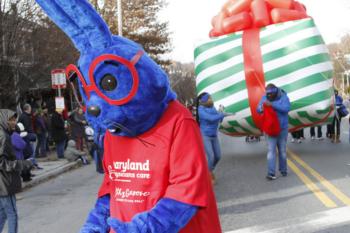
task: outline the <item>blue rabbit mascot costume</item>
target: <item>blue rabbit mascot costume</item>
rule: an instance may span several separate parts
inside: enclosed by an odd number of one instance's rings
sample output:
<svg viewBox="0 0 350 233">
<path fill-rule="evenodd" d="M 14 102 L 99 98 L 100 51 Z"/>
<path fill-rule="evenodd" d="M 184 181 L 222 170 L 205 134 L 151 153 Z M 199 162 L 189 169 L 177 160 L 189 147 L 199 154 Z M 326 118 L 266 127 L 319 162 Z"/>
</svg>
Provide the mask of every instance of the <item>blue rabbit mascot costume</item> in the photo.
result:
<svg viewBox="0 0 350 233">
<path fill-rule="evenodd" d="M 98 198 L 94 208 L 89 214 L 86 222 L 80 232 L 85 233 L 206 233 L 220 233 L 221 231 L 215 199 L 210 181 L 199 128 L 189 112 L 176 100 L 176 96 L 170 88 L 166 74 L 144 51 L 141 46 L 125 38 L 113 36 L 104 22 L 87 0 L 36 0 L 49 17 L 70 37 L 81 55 L 77 65 L 68 65 L 66 72 L 68 79 L 78 78 L 80 92 L 83 98 L 87 118 L 90 124 L 105 131 L 103 164 L 105 172 L 105 177 L 98 193 Z"/>
</svg>

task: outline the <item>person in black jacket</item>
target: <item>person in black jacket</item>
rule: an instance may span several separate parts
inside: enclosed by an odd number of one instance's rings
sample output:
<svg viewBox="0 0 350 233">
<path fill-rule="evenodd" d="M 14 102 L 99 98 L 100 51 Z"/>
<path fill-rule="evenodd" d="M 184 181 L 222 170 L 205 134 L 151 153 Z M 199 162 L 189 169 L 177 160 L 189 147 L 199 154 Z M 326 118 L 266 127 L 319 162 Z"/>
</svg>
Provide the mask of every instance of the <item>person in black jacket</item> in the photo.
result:
<svg viewBox="0 0 350 233">
<path fill-rule="evenodd" d="M 32 109 L 30 104 L 24 104 L 23 108 L 23 112 L 20 116 L 18 120 L 18 122 L 21 122 L 24 126 L 26 132 L 30 133 L 34 133 L 33 126 L 32 117 L 31 112 L 32 114 Z"/>
<path fill-rule="evenodd" d="M 2 232 L 5 224 L 6 220 L 8 220 L 8 225 L 9 233 L 18 233 L 18 219 L 15 194 L 21 191 L 21 179 L 20 172 L 24 169 L 29 169 L 32 165 L 31 161 L 16 160 L 16 156 L 12 146 L 10 134 L 11 130 L 14 130 L 16 124 L 16 120 L 17 116 L 15 112 L 5 109 L 0 109 L 0 232 Z"/>
<path fill-rule="evenodd" d="M 24 104 L 23 109 L 24 112 L 21 114 L 18 120 L 18 122 L 22 123 L 24 126 L 25 130 L 28 134 L 28 136 L 26 136 L 30 139 L 29 143 L 32 150 L 31 158 L 35 168 L 38 169 L 42 169 L 38 164 L 35 157 L 35 150 L 37 142 L 37 137 L 34 131 L 33 126 L 33 119 L 31 113 L 32 113 L 32 109 L 30 104 Z"/>
<path fill-rule="evenodd" d="M 54 111 L 51 119 L 52 135 L 52 137 L 56 145 L 57 158 L 62 159 L 64 158 L 64 153 L 65 145 L 67 138 L 67 136 L 65 132 L 65 123 L 62 114 L 56 111 Z"/>
</svg>

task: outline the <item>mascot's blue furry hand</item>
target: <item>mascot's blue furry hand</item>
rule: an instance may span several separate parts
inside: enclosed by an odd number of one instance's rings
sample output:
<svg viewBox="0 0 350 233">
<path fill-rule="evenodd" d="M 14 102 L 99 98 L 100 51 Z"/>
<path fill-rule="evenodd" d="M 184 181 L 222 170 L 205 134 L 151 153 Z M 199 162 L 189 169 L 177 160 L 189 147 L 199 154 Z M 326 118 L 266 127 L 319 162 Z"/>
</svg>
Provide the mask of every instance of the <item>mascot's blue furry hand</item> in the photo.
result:
<svg viewBox="0 0 350 233">
<path fill-rule="evenodd" d="M 95 205 L 95 207 L 89 214 L 88 218 L 86 222 L 82 228 L 79 233 L 108 233 L 110 228 L 107 223 L 107 219 L 109 218 L 110 214 L 110 197 L 111 196 L 107 195 L 98 199 Z"/>
<path fill-rule="evenodd" d="M 113 228 L 113 230 L 117 232 L 118 233 L 124 233 L 128 232 L 129 233 L 136 233 L 143 232 L 141 228 L 140 230 L 137 225 L 133 222 L 130 222 L 126 223 L 122 222 L 117 219 L 113 218 L 108 218 L 108 220 L 107 222 L 109 226 Z"/>
<path fill-rule="evenodd" d="M 159 201 L 155 207 L 148 212 L 144 212 L 137 215 L 133 218 L 131 222 L 124 223 L 114 218 L 109 218 L 108 223 L 115 232 L 120 233 L 176 233 L 185 226 L 192 218 L 196 214 L 198 207 L 197 207 L 179 202 L 172 199 L 164 198 Z"/>
</svg>

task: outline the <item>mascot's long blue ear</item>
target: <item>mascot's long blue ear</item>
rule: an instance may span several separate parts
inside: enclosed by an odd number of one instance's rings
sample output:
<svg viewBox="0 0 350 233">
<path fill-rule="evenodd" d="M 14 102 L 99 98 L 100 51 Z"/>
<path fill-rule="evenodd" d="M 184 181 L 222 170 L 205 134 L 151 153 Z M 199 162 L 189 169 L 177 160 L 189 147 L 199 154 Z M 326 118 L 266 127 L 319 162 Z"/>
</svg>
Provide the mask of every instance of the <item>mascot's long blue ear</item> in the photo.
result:
<svg viewBox="0 0 350 233">
<path fill-rule="evenodd" d="M 111 45 L 112 41 L 112 36 L 107 25 L 101 17 L 97 13 L 90 3 L 85 0 L 36 0 L 36 1 L 53 21 L 70 37 L 78 50 L 82 53 L 84 53 L 90 49 L 103 49 Z"/>
</svg>

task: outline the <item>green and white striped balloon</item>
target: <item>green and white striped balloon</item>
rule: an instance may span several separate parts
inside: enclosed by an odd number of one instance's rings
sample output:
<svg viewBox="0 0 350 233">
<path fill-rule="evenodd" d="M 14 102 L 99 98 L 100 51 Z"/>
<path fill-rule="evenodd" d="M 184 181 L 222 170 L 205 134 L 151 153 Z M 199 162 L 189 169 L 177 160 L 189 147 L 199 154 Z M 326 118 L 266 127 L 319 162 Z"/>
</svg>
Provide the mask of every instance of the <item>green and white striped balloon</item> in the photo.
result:
<svg viewBox="0 0 350 233">
<path fill-rule="evenodd" d="M 289 123 L 290 129 L 302 126 L 310 125 L 323 119 L 327 122 L 331 121 L 332 116 L 331 112 L 334 105 L 333 92 L 332 65 L 327 48 L 321 36 L 312 19 L 308 18 L 301 20 L 272 25 L 262 28 L 260 34 L 260 41 L 265 79 L 266 84 L 273 83 L 287 92 L 292 106 L 289 115 Z M 245 78 L 242 42 L 242 31 L 213 39 L 200 44 L 195 50 L 195 69 L 197 88 L 197 93 L 206 92 L 211 94 L 216 106 L 223 105 L 227 112 L 237 113 L 233 116 L 225 118 L 220 128 L 223 133 L 234 135 L 249 135 L 260 134 L 260 130 L 254 125 L 248 99 L 248 93 Z"/>
</svg>

